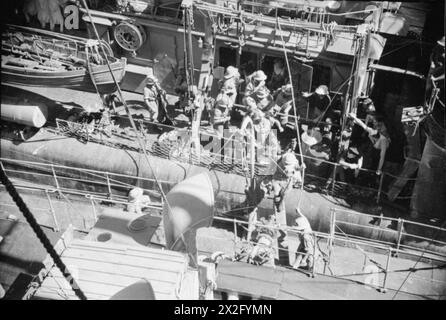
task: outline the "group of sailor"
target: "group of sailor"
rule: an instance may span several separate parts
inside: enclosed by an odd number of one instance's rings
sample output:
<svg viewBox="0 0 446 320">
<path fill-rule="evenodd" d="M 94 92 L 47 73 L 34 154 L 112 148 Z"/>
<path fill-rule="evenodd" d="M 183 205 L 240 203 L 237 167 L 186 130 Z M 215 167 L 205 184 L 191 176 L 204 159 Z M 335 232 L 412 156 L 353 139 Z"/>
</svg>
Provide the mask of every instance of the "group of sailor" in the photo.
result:
<svg viewBox="0 0 446 320">
<path fill-rule="evenodd" d="M 210 117 L 210 122 L 218 135 L 223 135 L 223 130 L 230 122 L 233 111 L 239 112 L 242 116 L 249 115 L 252 119 L 257 128 L 268 127 L 273 128 L 277 128 L 280 132 L 284 132 L 284 127 L 288 122 L 288 114 L 292 107 L 292 101 L 293 89 L 290 84 L 285 84 L 277 88 L 277 84 L 284 83 L 283 69 L 273 73 L 272 79 L 269 83 L 270 88 L 276 88 L 272 93 L 266 85 L 267 75 L 261 70 L 256 71 L 247 77 L 247 82 L 244 91 L 241 105 L 236 105 L 240 87 L 243 82 L 239 70 L 232 66 L 227 66 L 224 76 L 219 83 L 218 93 L 212 106 L 209 111 Z M 144 89 L 144 101 L 147 109 L 150 115 L 150 120 L 155 122 L 164 120 L 165 116 L 161 114 L 160 110 L 166 110 L 165 93 L 155 76 L 149 75 L 146 80 L 146 85 Z M 179 104 L 186 113 L 195 107 L 194 99 L 197 95 L 197 90 L 196 86 L 189 86 L 186 80 L 184 68 L 180 66 L 179 74 L 175 86 L 175 91 L 179 96 Z M 235 110 L 235 106 L 239 107 Z"/>
<path fill-rule="evenodd" d="M 218 84 L 218 93 L 209 112 L 210 122 L 218 136 L 222 138 L 224 129 L 228 127 L 232 113 L 237 112 L 242 116 L 249 116 L 252 120 L 256 132 L 268 132 L 273 128 L 277 128 L 280 132 L 284 132 L 284 126 L 288 123 L 289 113 L 293 105 L 293 88 L 286 80 L 283 68 L 275 68 L 279 65 L 276 61 L 272 78 L 268 83 L 273 92 L 267 87 L 267 76 L 262 70 L 258 70 L 247 76 L 243 93 L 240 88 L 243 82 L 239 70 L 231 65 L 227 67 L 223 77 Z M 277 221 L 280 226 L 286 226 L 285 198 L 287 193 L 295 186 L 299 186 L 302 182 L 302 171 L 306 164 L 299 164 L 294 152 L 296 146 L 285 149 L 278 162 L 278 168 L 269 182 L 264 184 L 264 194 L 273 194 L 274 202 L 274 215 L 273 221 Z M 160 104 L 165 94 L 154 76 L 150 75 L 147 80 L 144 90 L 144 100 L 153 121 L 163 119 L 159 115 Z M 296 220 L 296 226 L 301 232 L 301 244 L 296 262 L 294 266 L 299 267 L 304 260 L 308 262 L 312 252 L 311 245 L 312 241 L 308 235 L 311 231 L 311 227 L 303 214 L 299 211 L 299 216 Z M 179 104 L 186 112 L 189 105 L 196 105 L 194 101 L 196 94 L 187 83 L 183 66 L 174 88 L 179 97 Z M 251 253 L 252 260 L 261 251 L 258 246 L 264 246 L 268 238 L 263 232 L 257 234 L 258 240 Z M 328 94 L 328 88 L 323 86 L 313 94 L 305 94 L 305 98 L 324 96 Z M 237 100 L 239 93 L 243 95 Z M 292 143 L 296 144 L 295 138 Z M 235 103 L 241 101 L 240 105 Z M 267 261 L 271 262 L 271 257 Z"/>
</svg>

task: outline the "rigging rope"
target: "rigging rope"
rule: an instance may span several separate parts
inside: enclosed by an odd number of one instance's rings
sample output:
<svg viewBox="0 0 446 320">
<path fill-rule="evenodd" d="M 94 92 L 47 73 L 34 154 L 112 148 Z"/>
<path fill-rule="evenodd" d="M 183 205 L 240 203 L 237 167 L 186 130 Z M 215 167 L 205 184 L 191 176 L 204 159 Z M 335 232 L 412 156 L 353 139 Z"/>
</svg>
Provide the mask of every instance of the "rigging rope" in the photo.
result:
<svg viewBox="0 0 446 320">
<path fill-rule="evenodd" d="M 413 267 L 412 267 L 407 275 L 403 281 L 400 286 L 397 290 L 392 298 L 392 300 L 394 300 L 401 290 L 403 286 L 406 282 L 411 274 L 415 271 L 417 270 L 416 267 L 423 257 L 426 252 L 428 248 L 435 240 L 439 234 L 441 230 L 445 225 L 446 223 L 446 219 L 442 224 L 441 226 L 432 237 L 429 243 L 424 249 L 418 259 L 415 263 Z"/>
<path fill-rule="evenodd" d="M 55 264 L 61 272 L 64 277 L 70 285 L 72 289 L 76 295 L 81 300 L 87 300 L 87 298 L 83 292 L 79 287 L 76 281 L 69 271 L 67 267 L 61 259 L 48 238 L 39 225 L 37 221 L 19 194 L 16 189 L 7 176 L 2 166 L 1 168 L 0 175 L 1 181 L 5 186 L 8 192 L 24 216 L 26 220 L 46 250 L 53 260 Z"/>
<path fill-rule="evenodd" d="M 300 154 L 301 166 L 303 166 L 304 162 L 302 152 L 301 140 L 300 136 L 298 123 L 297 116 L 298 116 L 296 107 L 294 89 L 289 61 L 287 55 L 284 39 L 283 38 L 281 26 L 278 17 L 277 19 L 277 23 L 280 33 L 281 40 L 286 63 L 289 77 L 290 85 L 291 85 L 293 110 L 295 115 L 294 120 L 295 124 L 296 132 Z M 299 195 L 298 203 L 297 204 L 297 208 L 299 208 L 303 193 L 303 189 L 305 174 L 305 167 L 302 167 L 302 178 L 301 191 Z"/>
<path fill-rule="evenodd" d="M 116 85 L 118 93 L 123 104 L 126 112 L 129 118 L 130 123 L 135 133 L 137 141 L 140 147 L 144 154 L 146 160 L 154 176 L 154 178 L 159 189 L 163 199 L 168 207 L 168 214 L 170 215 L 172 210 L 165 193 L 153 167 L 147 154 L 146 149 L 140 137 L 139 132 L 136 127 L 134 120 L 131 114 L 127 104 L 120 87 L 111 68 L 110 63 L 103 47 L 101 45 L 101 48 L 104 54 L 107 65 L 113 80 Z M 87 12 L 89 18 L 92 24 L 93 29 L 96 37 L 99 42 L 100 38 L 98 32 L 91 16 L 90 10 L 87 5 L 86 0 L 82 0 L 84 6 Z M 184 237 L 184 232 L 180 237 L 184 244 L 187 251 L 187 243 Z M 189 254 L 190 258 L 193 260 L 195 265 L 197 265 L 196 260 L 193 255 Z"/>
</svg>

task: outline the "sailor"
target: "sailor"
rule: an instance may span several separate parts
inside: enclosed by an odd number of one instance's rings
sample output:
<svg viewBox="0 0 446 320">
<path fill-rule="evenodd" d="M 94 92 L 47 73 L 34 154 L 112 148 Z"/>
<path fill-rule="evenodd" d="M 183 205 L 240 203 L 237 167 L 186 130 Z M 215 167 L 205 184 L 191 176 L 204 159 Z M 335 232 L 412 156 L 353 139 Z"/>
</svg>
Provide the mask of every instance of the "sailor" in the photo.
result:
<svg viewBox="0 0 446 320">
<path fill-rule="evenodd" d="M 256 71 L 248 77 L 248 83 L 245 89 L 245 97 L 250 96 L 255 93 L 255 92 L 261 88 L 264 88 L 269 91 L 266 87 L 266 82 L 267 77 L 263 71 L 261 70 L 257 70 L 259 71 Z"/>
<path fill-rule="evenodd" d="M 322 138 L 326 138 L 330 140 L 333 140 L 333 133 L 332 128 L 333 122 L 331 118 L 330 117 L 326 117 L 323 121 L 321 126 L 320 128 L 320 132 L 322 136 Z"/>
<path fill-rule="evenodd" d="M 296 137 L 292 137 L 290 141 L 285 147 L 283 151 L 283 153 L 290 152 L 295 153 L 299 153 L 298 142 L 297 138 Z"/>
<path fill-rule="evenodd" d="M 251 118 L 253 122 L 253 126 L 258 138 L 257 140 L 262 144 L 260 145 L 265 145 L 267 138 L 271 131 L 271 122 L 266 118 L 265 117 L 263 112 L 257 109 L 252 112 L 251 117 Z"/>
<path fill-rule="evenodd" d="M 331 155 L 332 143 L 331 139 L 324 135 L 321 140 L 321 141 L 309 147 L 308 152 L 309 156 L 311 156 L 307 163 L 308 163 L 309 171 L 319 176 L 326 177 L 330 169 L 330 165 L 326 162 L 330 160 Z"/>
<path fill-rule="evenodd" d="M 341 181 L 349 183 L 354 183 L 354 180 L 358 177 L 359 171 L 361 168 L 363 163 L 363 159 L 362 155 L 358 149 L 358 147 L 352 144 L 349 147 L 341 156 L 339 161 L 339 165 L 335 167 L 336 173 L 334 174 L 335 176 L 339 173 Z M 327 181 L 325 189 L 327 189 L 333 181 L 332 180 L 333 173 Z"/>
<path fill-rule="evenodd" d="M 127 211 L 131 213 L 143 214 L 142 213 L 142 208 L 151 203 L 150 197 L 146 195 L 143 194 L 143 190 L 141 188 L 137 187 L 132 189 L 131 189 L 128 195 L 128 200 L 129 204 L 127 206 Z"/>
<path fill-rule="evenodd" d="M 113 94 L 101 94 L 101 99 L 102 99 L 104 104 L 107 108 L 108 110 L 116 112 L 116 109 L 119 104 L 122 104 L 120 100 L 116 94 L 112 93 Z"/>
<path fill-rule="evenodd" d="M 185 106 L 187 106 L 189 102 L 187 98 L 188 94 L 188 89 L 189 91 L 187 80 L 186 70 L 184 66 L 184 62 L 180 61 L 178 65 L 178 72 L 177 72 L 175 81 L 174 90 L 175 92 L 179 97 L 178 101 L 175 104 L 176 107 L 181 108 L 184 110 Z"/>
<path fill-rule="evenodd" d="M 272 97 L 269 92 L 269 90 L 265 87 L 263 87 L 258 90 L 250 97 L 246 97 L 245 102 L 248 98 L 252 98 L 256 101 L 257 109 L 261 111 L 266 119 L 270 121 L 271 127 L 275 127 L 281 132 L 285 131 L 284 130 L 280 123 L 274 116 L 276 110 L 274 109 L 275 105 Z"/>
<path fill-rule="evenodd" d="M 300 241 L 295 262 L 293 264 L 293 268 L 296 269 L 302 266 L 306 266 L 311 270 L 313 266 L 313 256 L 315 252 L 315 246 L 312 228 L 308 220 L 297 207 L 296 212 L 298 216 L 295 220 L 296 225 L 295 229 L 299 232 L 299 239 Z"/>
<path fill-rule="evenodd" d="M 184 111 L 185 115 L 191 119 L 193 115 L 193 111 L 197 109 L 200 105 L 199 100 L 198 88 L 196 85 L 192 85 L 190 93 L 189 91 L 189 95 L 185 95 L 183 100 L 181 101 L 181 105 Z"/>
<path fill-rule="evenodd" d="M 441 88 L 444 88 L 445 68 L 445 38 L 443 35 L 442 39 L 438 40 L 436 45 L 433 50 L 430 57 L 431 64 L 426 80 L 425 98 L 428 105 L 431 101 L 432 93 L 439 90 Z M 439 100 L 444 100 L 444 90 L 442 89 L 440 92 L 440 96 L 436 93 Z M 432 90 L 437 87 L 437 90 Z M 435 106 L 431 106 L 432 109 Z"/>
<path fill-rule="evenodd" d="M 305 170 L 305 164 L 300 165 L 295 155 L 295 153 L 290 150 L 290 151 L 283 154 L 279 160 L 278 167 L 274 175 L 274 179 L 280 180 L 289 179 L 291 180 L 291 184 L 289 187 L 290 190 L 292 186 L 299 186 L 302 182 L 302 175 L 301 173 L 304 168 Z"/>
<path fill-rule="evenodd" d="M 262 111 L 263 112 L 267 112 L 274 107 L 274 103 L 273 98 L 270 93 L 268 89 L 265 87 L 261 87 L 253 93 L 250 97 L 251 97 L 256 101 L 258 109 Z"/>
<path fill-rule="evenodd" d="M 302 95 L 304 98 L 308 99 L 309 105 L 309 111 L 308 118 L 315 121 L 319 121 L 320 117 L 324 115 L 331 102 L 331 99 L 329 95 L 329 91 L 327 85 L 319 85 L 313 93 L 303 92 Z"/>
<path fill-rule="evenodd" d="M 235 103 L 237 95 L 237 92 L 236 87 L 233 81 L 226 81 L 222 86 L 219 93 L 216 98 L 216 101 L 220 100 L 223 96 L 225 96 L 229 98 L 229 110 L 231 110 Z"/>
<path fill-rule="evenodd" d="M 246 111 L 246 115 L 252 116 L 251 115 L 258 110 L 257 104 L 254 98 L 252 97 L 246 97 L 245 101 Z"/>
<path fill-rule="evenodd" d="M 292 102 L 292 85 L 288 84 L 281 87 L 276 97 L 275 102 L 276 105 L 278 109 L 276 110 L 280 113 L 279 118 L 281 125 L 284 126 L 288 123 L 288 116 L 291 109 L 293 105 Z"/>
<path fill-rule="evenodd" d="M 174 88 L 175 93 L 179 95 L 180 99 L 187 93 L 188 89 L 188 87 L 186 77 L 186 72 L 183 61 L 181 61 L 178 65 L 178 72 L 176 76 Z"/>
<path fill-rule="evenodd" d="M 155 76 L 151 75 L 149 75 L 146 80 L 146 85 L 144 88 L 144 101 L 148 110 L 150 114 L 151 121 L 155 122 L 158 121 L 159 107 L 159 92 L 158 88 L 156 84 L 157 80 Z"/>
<path fill-rule="evenodd" d="M 226 95 L 222 95 L 215 103 L 212 118 L 212 122 L 213 126 L 219 137 L 219 138 L 223 138 L 224 128 L 227 124 L 229 120 L 230 119 L 228 115 L 230 110 L 231 102 L 230 98 Z"/>
<path fill-rule="evenodd" d="M 220 82 L 220 94 L 225 94 L 229 96 L 231 100 L 232 105 L 234 105 L 236 101 L 237 95 L 237 90 L 239 85 L 241 81 L 240 78 L 240 74 L 238 69 L 232 66 L 228 66 L 225 71 L 224 77 L 223 81 Z M 218 99 L 220 97 L 217 97 L 217 101 Z"/>
<path fill-rule="evenodd" d="M 274 91 L 286 84 L 288 77 L 285 70 L 284 65 L 284 63 L 282 59 L 275 59 L 273 68 L 274 68 L 273 72 L 270 79 L 267 84 L 268 88 L 272 91 Z"/>
<path fill-rule="evenodd" d="M 379 119 L 377 120 L 375 129 L 365 125 L 365 123 L 358 119 L 354 113 L 350 113 L 349 117 L 353 119 L 354 123 L 358 124 L 361 127 L 368 133 L 368 136 L 373 146 L 373 151 L 371 155 L 371 160 L 373 167 L 376 167 L 376 174 L 381 176 L 383 166 L 384 164 L 387 150 L 390 146 L 391 140 L 386 127 L 383 121 Z"/>
<path fill-rule="evenodd" d="M 374 126 L 376 122 L 376 109 L 374 105 L 373 100 L 368 97 L 365 97 L 361 104 L 363 108 L 358 108 L 358 111 L 357 116 L 361 119 L 365 119 L 364 123 L 368 126 L 374 127 Z"/>
<path fill-rule="evenodd" d="M 268 218 L 261 218 L 260 221 L 263 224 L 256 228 L 256 234 L 257 234 L 255 242 L 256 242 L 249 254 L 248 259 L 248 263 L 259 265 L 264 265 L 274 267 L 274 240 L 278 238 L 278 233 L 276 229 L 275 220 L 273 215 Z"/>
<path fill-rule="evenodd" d="M 250 241 L 252 232 L 256 229 L 256 224 L 258 220 L 257 215 L 258 206 L 263 200 L 269 191 L 268 188 L 271 182 L 268 178 L 264 178 L 259 182 L 255 179 L 245 186 L 245 193 L 246 197 L 245 204 L 248 214 L 248 229 L 247 240 Z"/>
<path fill-rule="evenodd" d="M 291 152 L 285 152 L 279 161 L 278 167 L 273 177 L 272 186 L 274 209 L 277 221 L 282 225 L 286 225 L 286 221 L 285 200 L 288 193 L 293 187 L 295 185 L 300 185 L 302 182 L 302 176 L 301 172 L 304 168 L 304 166 L 300 166 L 296 156 Z"/>
</svg>

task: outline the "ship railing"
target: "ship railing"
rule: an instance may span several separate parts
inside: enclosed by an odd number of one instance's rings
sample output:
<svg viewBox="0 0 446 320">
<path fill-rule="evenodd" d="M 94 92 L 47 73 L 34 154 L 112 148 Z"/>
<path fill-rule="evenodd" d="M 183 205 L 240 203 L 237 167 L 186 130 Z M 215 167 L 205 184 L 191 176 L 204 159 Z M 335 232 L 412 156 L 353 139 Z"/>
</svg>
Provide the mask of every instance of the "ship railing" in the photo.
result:
<svg viewBox="0 0 446 320">
<path fill-rule="evenodd" d="M 249 153 L 249 143 L 244 140 L 244 136 L 239 133 L 240 129 L 234 129 L 226 136 L 220 137 L 211 129 L 201 129 L 199 133 L 200 135 L 200 140 L 204 145 L 199 154 L 194 153 L 191 147 L 191 128 L 179 128 L 169 125 L 161 124 L 141 119 L 136 120 L 143 137 L 146 147 L 145 151 L 152 155 L 183 163 L 186 162 L 192 164 L 198 165 L 228 173 L 233 173 L 241 175 L 245 175 L 251 163 Z M 56 129 L 59 134 L 75 137 L 84 142 L 91 142 L 100 143 L 106 145 L 112 145 L 110 137 L 115 134 L 122 135 L 122 129 L 111 126 L 108 127 L 101 124 L 90 124 L 78 123 L 60 119 L 56 119 Z M 166 130 L 176 131 L 180 140 L 176 139 L 173 141 L 166 139 L 162 141 L 147 139 L 145 133 L 146 127 L 155 126 L 161 127 Z M 278 144 L 272 144 L 269 149 L 268 145 L 257 154 L 265 158 L 271 154 L 277 154 L 273 148 Z M 131 141 L 126 141 L 125 146 L 119 145 L 122 147 L 141 152 L 139 147 L 135 142 L 132 146 Z M 264 168 L 255 164 L 255 174 L 259 174 Z M 125 133 L 128 139 L 136 138 L 132 132 Z"/>
<path fill-rule="evenodd" d="M 88 191 L 92 194 L 100 196 L 105 195 L 107 199 L 111 200 L 125 198 L 130 190 L 140 185 L 144 184 L 143 191 L 163 203 L 161 195 L 154 191 L 156 183 L 155 179 L 110 172 L 49 163 L 12 159 L 4 158 L 0 158 L 0 164 L 7 174 L 17 177 L 25 175 L 29 177 L 28 180 L 38 179 L 43 180 L 57 191 L 60 195 L 69 189 L 73 193 L 75 189 L 66 187 L 76 183 L 83 183 L 96 186 L 102 188 L 103 192 Z M 172 185 L 177 183 L 173 181 L 159 180 L 167 192 Z M 25 167 L 28 169 L 20 169 L 20 167 Z M 152 185 L 153 188 L 147 187 Z M 30 167 L 33 171 L 29 171 Z"/>
<path fill-rule="evenodd" d="M 374 199 L 377 204 L 389 197 L 390 187 L 394 181 L 399 180 L 408 182 L 417 180 L 417 178 L 402 177 L 393 174 L 389 172 L 383 171 L 381 175 L 377 176 L 375 171 L 364 168 L 360 168 L 358 178 L 355 180 L 360 183 L 349 183 L 341 181 L 337 178 L 337 169 L 340 165 L 338 163 L 314 157 L 304 154 L 303 157 L 305 160 L 306 164 L 311 163 L 304 174 L 312 179 L 306 185 L 316 183 L 322 191 L 326 192 L 330 195 L 343 198 L 345 189 L 356 191 L 365 199 Z M 220 155 L 218 152 L 213 152 L 207 151 L 202 157 L 202 159 L 197 158 L 196 155 L 191 154 L 190 164 L 200 164 L 200 160 L 204 166 L 211 164 L 212 169 L 244 175 L 246 174 L 242 167 L 240 157 L 231 157 L 231 154 Z M 213 129 L 201 129 L 200 134 L 201 141 L 208 141 L 219 138 L 213 131 Z M 241 142 L 233 137 L 222 137 L 223 144 L 229 147 Z M 314 162 L 318 162 L 330 167 L 326 173 L 318 171 L 316 167 L 310 165 Z M 404 195 L 393 196 L 391 201 L 412 199 L 412 195 Z M 255 170 L 255 175 L 264 175 L 262 169 L 256 163 Z M 177 127 L 161 124 L 156 124 L 167 129 L 179 129 Z M 148 125 L 155 123 L 145 120 L 139 120 L 139 122 Z M 329 188 L 325 188 L 328 179 L 332 179 Z M 190 129 L 186 128 L 181 129 L 190 133 Z M 249 166 L 250 162 L 248 158 L 245 165 Z M 278 160 L 274 158 L 270 162 L 274 163 Z M 219 162 L 214 159 L 223 159 Z M 166 154 L 165 157 L 172 157 Z M 295 156 L 300 156 L 297 152 Z"/>
<path fill-rule="evenodd" d="M 404 272 L 412 272 L 414 268 L 398 269 L 396 265 L 392 267 L 392 259 L 397 259 L 397 253 L 402 251 L 389 244 L 368 239 L 362 239 L 350 237 L 333 232 L 327 233 L 312 231 L 314 246 L 310 256 L 314 267 L 305 271 L 309 276 L 314 277 L 320 274 L 357 281 L 384 293 L 389 289 L 397 290 L 401 279 L 398 275 Z M 297 236 L 304 233 L 291 226 L 266 225 L 261 223 L 251 223 L 233 218 L 214 217 L 215 222 L 231 224 L 233 229 L 233 242 L 236 255 L 240 249 L 245 248 L 239 258 L 246 258 L 249 254 L 250 249 L 259 244 L 247 238 L 248 231 L 257 228 L 269 228 L 278 232 L 284 232 L 288 238 L 292 235 Z M 358 249 L 357 259 L 363 258 L 363 263 L 358 263 L 354 266 L 349 266 L 350 270 L 355 268 L 354 272 L 345 273 L 345 269 L 341 264 L 339 268 L 335 263 L 346 260 L 344 255 L 336 256 L 338 250 L 342 251 L 345 246 Z M 276 242 L 271 246 L 278 258 L 281 266 L 280 255 L 285 255 L 291 262 L 291 257 L 296 254 L 298 246 L 290 246 L 291 241 L 287 240 L 288 247 L 284 248 Z M 433 266 L 427 268 L 427 272 L 446 262 L 446 256 L 433 251 L 429 257 L 425 257 L 426 263 Z M 405 252 L 405 257 L 408 261 L 419 260 L 424 257 L 424 252 L 420 252 L 419 248 L 407 246 L 407 249 L 413 249 Z M 446 281 L 411 274 L 412 278 L 430 285 L 434 282 L 446 286 Z M 322 257 L 323 267 L 319 264 Z M 351 252 L 347 255 L 351 259 Z M 335 247 L 335 243 L 341 245 Z"/>
<path fill-rule="evenodd" d="M 321 250 L 319 240 L 324 239 L 328 253 L 324 262 L 324 275 L 330 264 L 332 258 L 335 254 L 335 242 L 347 243 L 356 247 L 360 246 L 367 247 L 373 250 L 387 251 L 385 267 L 379 266 L 377 273 L 384 274 L 383 284 L 379 285 L 367 282 L 366 276 L 364 281 L 380 290 L 385 291 L 387 275 L 397 271 L 393 271 L 389 269 L 391 259 L 399 254 L 421 259 L 423 256 L 430 261 L 442 262 L 446 261 L 446 256 L 439 252 L 428 249 L 431 243 L 444 246 L 445 242 L 435 239 L 440 238 L 444 239 L 444 233 L 446 229 L 402 219 L 382 218 L 383 220 L 394 221 L 398 222 L 398 242 L 394 243 L 386 241 L 378 241 L 345 233 L 344 230 L 340 233 L 335 230 L 341 225 L 345 226 L 345 221 L 340 217 L 343 213 L 356 215 L 374 219 L 376 216 L 353 212 L 336 208 L 332 210 L 330 222 L 330 233 L 313 232 L 314 239 L 318 246 L 314 246 L 313 259 L 316 259 L 316 250 Z M 62 187 L 58 184 L 54 187 L 43 188 L 30 185 L 15 184 L 19 189 L 38 190 L 45 192 L 48 199 L 48 208 L 32 208 L 39 211 L 50 212 L 53 220 L 53 226 L 49 226 L 58 231 L 61 227 L 56 216 L 50 194 L 60 194 L 68 201 L 65 194 L 71 194 L 85 197 L 90 200 L 93 225 L 98 220 L 96 209 L 97 203 L 112 203 L 122 205 L 130 204 L 126 198 L 120 195 L 113 199 L 110 199 L 107 192 L 102 193 L 98 192 L 84 191 Z M 240 226 L 244 229 L 251 227 L 248 222 L 235 219 L 230 219 L 222 217 L 215 217 L 215 221 L 224 221 L 232 223 L 234 230 L 235 245 L 244 242 L 254 246 L 253 241 L 241 240 L 243 231 L 238 231 Z M 425 234 L 428 229 L 431 234 L 435 232 L 441 232 L 441 237 L 434 235 L 430 238 L 409 233 L 406 226 L 414 226 L 424 231 L 418 233 Z M 409 237 L 429 242 L 425 248 L 413 246 L 409 243 L 401 241 Z M 288 226 L 267 226 L 278 230 L 282 230 L 288 233 L 300 233 L 295 228 Z M 36 162 L 7 159 L 1 158 L 1 166 L 6 161 L 32 164 Z M 358 277 L 362 274 L 355 273 L 347 275 L 334 273 L 330 270 L 331 275 L 341 277 Z M 285 249 L 275 245 L 276 252 L 281 252 L 290 253 L 289 249 Z M 162 208 L 162 204 L 158 203 L 148 206 L 158 210 Z M 363 270 L 366 266 L 366 260 L 372 261 L 364 251 L 364 261 Z M 317 270 L 313 268 L 308 274 L 315 276 Z M 67 168 L 71 167 L 47 164 L 43 166 L 53 166 Z M 10 173 L 15 173 L 20 171 L 4 169 Z M 254 226 L 265 227 L 264 224 L 255 223 Z M 88 232 L 88 228 L 85 229 L 77 228 L 79 231 Z M 362 275 L 368 275 L 369 271 L 364 271 Z M 365 225 L 357 223 L 357 228 Z M 56 179 L 61 179 L 56 174 Z M 46 175 L 52 177 L 52 173 Z M 426 252 L 430 256 L 425 256 Z M 48 226 L 44 223 L 42 225 Z"/>
<path fill-rule="evenodd" d="M 386 217 L 357 212 L 349 210 L 337 208 L 332 208 L 330 212 L 330 234 L 335 235 L 341 235 L 348 238 L 367 240 L 381 233 L 381 237 L 388 240 L 373 240 L 392 247 L 394 255 L 405 254 L 409 251 L 407 250 L 420 252 L 426 254 L 440 256 L 446 258 L 446 229 L 441 226 L 436 226 L 408 220 L 401 218 Z M 369 238 L 359 236 L 348 231 L 351 226 L 356 230 L 360 229 L 370 234 Z M 417 243 L 418 245 L 411 245 L 411 243 Z M 437 250 L 432 249 L 437 248 Z"/>
<path fill-rule="evenodd" d="M 385 171 L 379 176 L 370 169 L 360 168 L 358 177 L 352 182 L 347 183 L 338 179 L 337 175 L 339 164 L 331 161 L 314 157 L 304 153 L 303 157 L 307 166 L 305 176 L 311 179 L 305 179 L 305 187 L 318 189 L 319 191 L 338 198 L 342 198 L 353 195 L 369 202 L 374 198 L 377 205 L 389 197 L 390 186 L 397 180 L 408 182 L 418 180 L 415 178 L 401 177 Z M 192 152 L 187 144 L 183 146 L 178 145 L 177 141 L 163 145 L 158 145 L 146 139 L 146 151 L 153 155 L 176 161 L 185 162 L 206 167 L 210 169 L 246 176 L 250 163 L 250 159 L 247 155 L 247 143 L 236 136 L 237 130 L 232 131 L 230 136 L 219 137 L 212 129 L 200 129 L 200 141 L 209 142 L 208 146 L 212 145 L 213 139 L 221 139 L 223 150 L 214 150 L 205 146 L 199 156 Z M 93 141 L 98 143 L 109 144 L 106 138 L 103 125 L 86 125 L 56 118 L 57 129 L 60 134 L 77 137 L 86 141 Z M 191 136 L 191 128 L 179 128 L 169 125 L 155 123 L 144 119 L 136 119 L 141 129 L 145 126 L 155 125 L 168 130 L 175 130 L 180 133 Z M 397 196 L 392 195 L 391 200 L 410 200 L 413 196 L 406 193 Z M 255 164 L 255 175 L 265 175 L 265 168 Z M 266 160 L 275 165 L 276 158 L 272 158 L 273 152 L 266 151 Z M 239 150 L 244 152 L 229 152 L 240 146 Z M 139 151 L 139 147 L 135 144 L 134 149 Z M 112 128 L 109 133 L 113 134 L 115 132 Z M 93 132 L 100 133 L 92 135 Z M 320 163 L 316 167 L 315 163 Z"/>
<path fill-rule="evenodd" d="M 67 227 L 65 222 L 68 220 L 73 224 L 75 230 L 88 233 L 98 220 L 98 207 L 101 205 L 107 205 L 122 206 L 123 210 L 133 203 L 129 201 L 127 197 L 115 194 L 112 199 L 109 193 L 105 192 L 97 192 L 89 190 L 80 190 L 66 187 L 40 186 L 29 184 L 24 184 L 19 180 L 11 179 L 17 190 L 25 190 L 34 194 L 43 192 L 48 201 L 47 203 L 39 202 L 39 206 L 33 206 L 31 209 L 36 215 L 39 225 L 49 228 L 56 232 L 59 232 Z M 83 212 L 74 216 L 68 207 L 72 208 L 78 214 L 78 209 L 74 208 L 71 200 L 66 196 L 71 195 L 87 199 L 86 205 L 92 208 L 87 212 Z M 146 203 L 140 209 L 146 208 L 157 210 L 162 210 L 163 206 L 163 202 L 152 202 Z M 56 208 L 55 201 L 64 201 L 68 205 L 67 209 L 56 213 Z M 16 204 L 12 203 L 3 202 L 0 207 L 8 207 L 7 212 L 11 212 L 9 208 L 17 208 Z M 25 171 L 11 170 L 5 169 L 9 174 L 18 172 L 25 173 Z"/>
<path fill-rule="evenodd" d="M 306 181 L 306 184 L 314 184 L 319 191 L 338 198 L 345 198 L 351 194 L 366 199 L 369 203 L 372 199 L 376 204 L 380 204 L 384 200 L 389 199 L 393 201 L 398 200 L 408 200 L 412 199 L 412 194 L 408 195 L 408 191 L 399 190 L 397 197 L 393 194 L 390 196 L 393 184 L 398 180 L 403 181 L 407 184 L 409 182 L 420 181 L 416 178 L 399 176 L 385 171 L 378 175 L 372 170 L 360 167 L 358 176 L 351 182 L 342 181 L 338 176 L 338 168 L 342 166 L 338 163 L 315 157 L 304 154 L 303 157 L 307 168 L 305 173 L 305 177 L 310 177 L 311 181 Z"/>
<path fill-rule="evenodd" d="M 25 174 L 31 177 L 46 177 L 46 181 L 56 187 L 56 189 L 61 190 L 60 184 L 65 185 L 71 182 L 79 182 L 96 185 L 103 187 L 110 198 L 116 197 L 113 190 L 117 190 L 122 193 L 127 192 L 133 188 L 141 182 L 150 185 L 154 185 L 156 180 L 147 178 L 95 170 L 55 164 L 3 158 L 0 158 L 1 166 L 4 163 L 11 166 L 5 169 L 8 173 Z M 310 177 L 305 180 L 307 187 L 315 181 L 321 181 L 325 183 L 325 179 L 306 173 L 306 177 Z M 33 168 L 34 172 L 13 169 L 19 165 Z M 175 181 L 167 181 L 161 180 L 162 185 L 170 186 L 176 183 Z M 379 191 L 371 188 L 366 190 L 371 193 L 379 193 Z M 337 184 L 353 188 L 354 187 L 345 183 L 340 182 Z M 143 189 L 147 192 L 151 193 L 151 189 Z M 65 171 L 63 174 L 57 172 Z M 154 195 L 158 198 L 161 197 Z"/>
</svg>

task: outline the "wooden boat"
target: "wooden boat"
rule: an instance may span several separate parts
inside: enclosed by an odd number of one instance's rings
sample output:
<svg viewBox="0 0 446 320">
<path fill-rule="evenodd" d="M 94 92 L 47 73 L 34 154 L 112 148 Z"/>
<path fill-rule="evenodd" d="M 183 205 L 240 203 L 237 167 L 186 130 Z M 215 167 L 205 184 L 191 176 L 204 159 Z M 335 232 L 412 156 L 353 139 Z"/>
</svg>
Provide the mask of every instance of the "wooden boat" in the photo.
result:
<svg viewBox="0 0 446 320">
<path fill-rule="evenodd" d="M 101 93 L 110 93 L 116 90 L 114 79 L 119 83 L 125 75 L 126 59 L 113 57 L 112 51 L 106 43 L 82 38 L 67 36 L 46 31 L 44 33 L 36 29 L 17 27 L 9 27 L 2 35 L 2 83 L 47 87 L 62 87 L 90 91 L 97 91 Z M 106 62 L 105 55 L 110 64 L 110 69 Z M 113 72 L 114 80 L 109 70 Z"/>
</svg>

